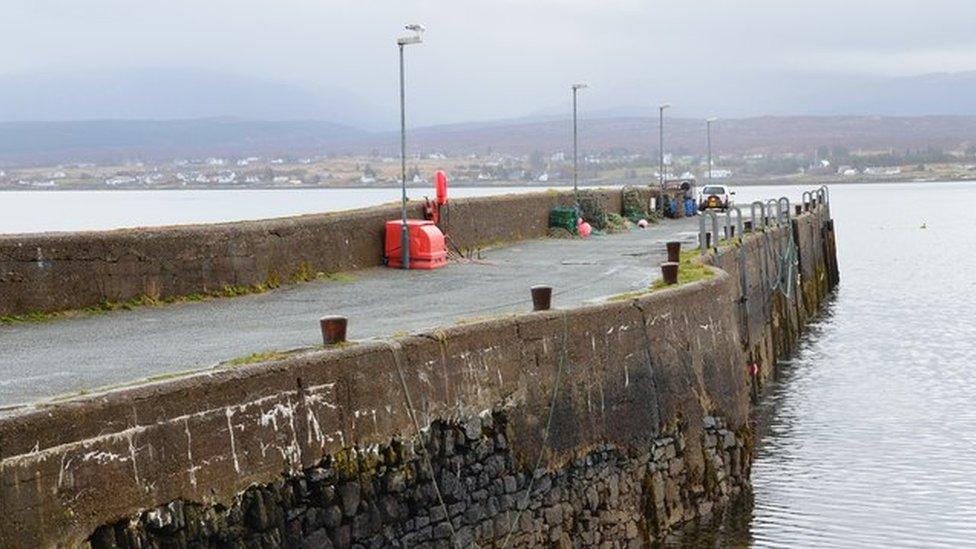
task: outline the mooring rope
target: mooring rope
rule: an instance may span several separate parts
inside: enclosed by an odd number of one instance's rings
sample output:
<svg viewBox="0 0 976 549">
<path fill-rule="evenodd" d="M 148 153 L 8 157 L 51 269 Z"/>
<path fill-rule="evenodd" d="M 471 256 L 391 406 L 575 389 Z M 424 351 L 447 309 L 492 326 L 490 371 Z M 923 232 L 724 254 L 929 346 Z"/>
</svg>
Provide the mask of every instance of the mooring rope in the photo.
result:
<svg viewBox="0 0 976 549">
<path fill-rule="evenodd" d="M 770 242 L 770 233 L 763 231 L 763 250 L 766 257 L 773 257 L 776 272 L 775 277 L 770 277 L 765 268 L 765 260 L 763 264 L 764 283 L 769 291 L 780 291 L 787 299 L 791 298 L 793 290 L 793 282 L 797 260 L 797 252 L 794 239 L 792 223 L 787 226 L 787 245 L 784 251 L 777 250 L 773 251 Z"/>
<path fill-rule="evenodd" d="M 530 473 L 530 481 L 513 521 L 509 524 L 509 530 L 500 548 L 505 549 L 508 545 L 523 512 L 528 506 L 535 480 L 536 472 L 540 469 L 550 434 L 561 377 L 567 353 L 568 335 L 568 324 L 567 315 L 563 315 L 563 336 L 562 349 L 558 363 L 556 377 L 551 396 L 548 416 L 538 457 L 534 468 Z"/>
<path fill-rule="evenodd" d="M 450 530 L 453 545 L 460 549 L 461 545 L 445 502 L 427 449 L 421 429 L 414 410 L 402 364 L 402 347 L 398 341 L 385 341 L 392 353 L 405 399 L 408 414 L 415 428 L 415 431 L 423 453 L 425 464 L 431 476 L 436 496 Z"/>
</svg>

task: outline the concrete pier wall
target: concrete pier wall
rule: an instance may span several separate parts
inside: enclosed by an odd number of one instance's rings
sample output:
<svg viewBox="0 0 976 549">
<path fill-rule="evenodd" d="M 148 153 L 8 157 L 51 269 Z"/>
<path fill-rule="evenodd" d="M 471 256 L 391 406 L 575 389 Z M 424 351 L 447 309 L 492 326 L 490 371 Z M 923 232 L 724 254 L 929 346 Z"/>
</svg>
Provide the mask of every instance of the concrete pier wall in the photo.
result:
<svg viewBox="0 0 976 549">
<path fill-rule="evenodd" d="M 827 295 L 830 259 L 823 253 L 829 220 L 816 211 L 727 248 L 705 259 L 717 267 L 712 278 L 599 305 L 509 316 L 399 338 L 307 352 L 274 362 L 246 365 L 57 403 L 0 420 L 0 540 L 9 547 L 321 546 L 502 545 L 523 547 L 547 544 L 595 546 L 607 541 L 640 546 L 721 505 L 748 485 L 751 459 L 750 392 L 763 374 L 751 375 L 754 361 L 767 370 L 792 347 L 803 325 Z M 801 266 L 791 275 L 798 291 L 784 293 L 767 275 L 792 242 Z"/>
<path fill-rule="evenodd" d="M 276 286 L 320 273 L 334 273 L 382 265 L 385 221 L 401 217 L 398 203 L 368 209 L 243 222 L 87 232 L 0 235 L 0 316 L 57 311 L 95 306 L 105 302 L 121 302 L 146 296 L 156 299 L 217 292 L 226 287 Z M 549 210 L 556 205 L 572 204 L 572 191 L 551 191 L 512 195 L 451 199 L 445 227 L 451 245 L 461 249 L 470 249 L 506 242 L 543 237 L 547 234 Z M 596 195 L 607 211 L 621 213 L 621 189 L 598 189 L 585 191 Z M 410 218 L 423 218 L 422 203 L 415 201 L 409 205 Z M 649 200 L 652 191 L 641 189 Z"/>
</svg>

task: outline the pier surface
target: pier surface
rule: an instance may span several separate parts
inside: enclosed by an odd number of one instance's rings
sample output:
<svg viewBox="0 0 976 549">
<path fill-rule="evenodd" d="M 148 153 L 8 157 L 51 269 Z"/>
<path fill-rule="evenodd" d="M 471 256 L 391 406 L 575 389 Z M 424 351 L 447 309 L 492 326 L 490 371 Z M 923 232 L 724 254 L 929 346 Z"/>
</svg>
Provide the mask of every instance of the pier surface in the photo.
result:
<svg viewBox="0 0 976 549">
<path fill-rule="evenodd" d="M 176 304 L 41 322 L 0 326 L 0 408 L 206 367 L 254 353 L 286 350 L 322 344 L 318 318 L 329 314 L 349 317 L 349 338 L 355 340 L 448 325 L 463 320 L 531 309 L 530 285 L 547 284 L 554 286 L 553 307 L 566 307 L 599 300 L 612 295 L 645 288 L 660 276 L 659 264 L 665 259 L 665 241 L 677 240 L 696 245 L 698 218 L 665 221 L 650 228 L 580 240 L 545 239 L 521 242 L 483 252 L 480 260 L 457 262 L 437 271 L 400 271 L 381 267 L 355 272 L 350 281 L 316 281 L 294 285 L 262 294 L 200 302 Z"/>
</svg>

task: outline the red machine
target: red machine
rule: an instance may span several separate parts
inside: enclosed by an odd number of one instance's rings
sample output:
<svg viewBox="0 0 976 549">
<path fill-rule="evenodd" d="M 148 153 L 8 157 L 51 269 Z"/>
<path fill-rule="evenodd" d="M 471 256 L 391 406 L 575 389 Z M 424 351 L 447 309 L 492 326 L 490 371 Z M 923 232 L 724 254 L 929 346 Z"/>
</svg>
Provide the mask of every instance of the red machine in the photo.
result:
<svg viewBox="0 0 976 549">
<path fill-rule="evenodd" d="M 409 243 L 409 269 L 435 269 L 445 266 L 447 257 L 445 237 L 437 225 L 440 220 L 440 210 L 447 202 L 447 178 L 445 173 L 439 170 L 435 174 L 437 198 L 433 204 L 428 200 L 425 206 L 425 220 L 407 220 Z M 387 267 L 402 268 L 402 219 L 386 221 L 385 240 L 385 254 Z"/>
<path fill-rule="evenodd" d="M 446 265 L 446 251 L 444 235 L 432 220 L 408 220 L 410 269 L 436 269 Z M 402 220 L 393 220 L 386 223 L 385 244 L 387 266 L 395 268 L 402 268 L 401 236 Z"/>
</svg>

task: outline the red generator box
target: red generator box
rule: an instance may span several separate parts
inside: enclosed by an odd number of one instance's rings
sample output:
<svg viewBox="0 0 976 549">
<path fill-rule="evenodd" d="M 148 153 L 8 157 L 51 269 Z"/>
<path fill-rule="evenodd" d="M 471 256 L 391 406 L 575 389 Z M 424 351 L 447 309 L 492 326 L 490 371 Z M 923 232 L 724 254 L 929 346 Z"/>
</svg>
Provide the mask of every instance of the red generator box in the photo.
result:
<svg viewBox="0 0 976 549">
<path fill-rule="evenodd" d="M 445 266 L 447 254 L 444 235 L 432 221 L 426 220 L 407 220 L 409 239 L 409 255 L 410 259 L 409 268 L 414 269 L 435 269 Z M 402 268 L 401 228 L 403 223 L 400 219 L 386 222 L 385 245 L 385 255 L 388 267 Z"/>
</svg>

